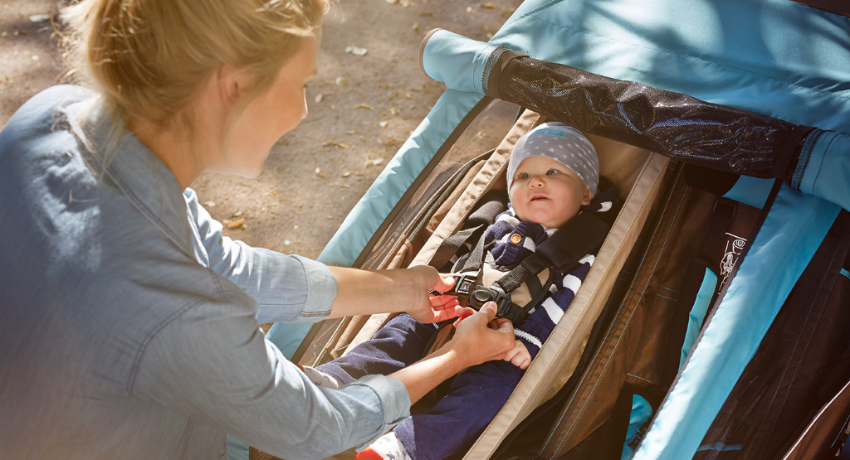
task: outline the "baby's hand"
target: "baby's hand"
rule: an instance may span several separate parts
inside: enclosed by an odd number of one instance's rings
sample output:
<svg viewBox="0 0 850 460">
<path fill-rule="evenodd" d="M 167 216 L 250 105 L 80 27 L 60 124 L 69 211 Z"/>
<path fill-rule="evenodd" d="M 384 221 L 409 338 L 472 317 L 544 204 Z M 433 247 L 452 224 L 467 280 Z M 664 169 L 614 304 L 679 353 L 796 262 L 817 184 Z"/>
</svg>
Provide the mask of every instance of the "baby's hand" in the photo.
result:
<svg viewBox="0 0 850 460">
<path fill-rule="evenodd" d="M 523 370 L 528 369 L 532 360 L 529 352 L 524 344 L 519 340 L 515 340 L 514 347 L 505 354 L 503 360 L 508 361 Z"/>
</svg>

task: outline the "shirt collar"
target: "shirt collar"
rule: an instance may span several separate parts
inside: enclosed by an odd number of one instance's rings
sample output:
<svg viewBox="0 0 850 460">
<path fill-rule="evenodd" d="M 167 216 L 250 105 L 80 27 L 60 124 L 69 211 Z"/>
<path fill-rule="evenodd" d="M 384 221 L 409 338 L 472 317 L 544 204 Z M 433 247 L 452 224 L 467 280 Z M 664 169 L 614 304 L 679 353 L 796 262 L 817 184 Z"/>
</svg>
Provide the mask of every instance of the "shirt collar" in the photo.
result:
<svg viewBox="0 0 850 460">
<path fill-rule="evenodd" d="M 96 99 L 88 99 L 65 107 L 71 128 L 88 152 L 83 153 L 90 160 L 90 167 L 107 184 L 117 187 L 128 199 L 132 205 L 159 229 L 186 254 L 197 260 L 192 240 L 192 230 L 188 220 L 187 206 L 181 189 L 172 171 L 129 131 L 123 130 L 116 141 L 109 141 L 113 126 L 102 107 L 96 105 Z M 88 122 L 84 124 L 79 123 L 85 114 Z"/>
</svg>

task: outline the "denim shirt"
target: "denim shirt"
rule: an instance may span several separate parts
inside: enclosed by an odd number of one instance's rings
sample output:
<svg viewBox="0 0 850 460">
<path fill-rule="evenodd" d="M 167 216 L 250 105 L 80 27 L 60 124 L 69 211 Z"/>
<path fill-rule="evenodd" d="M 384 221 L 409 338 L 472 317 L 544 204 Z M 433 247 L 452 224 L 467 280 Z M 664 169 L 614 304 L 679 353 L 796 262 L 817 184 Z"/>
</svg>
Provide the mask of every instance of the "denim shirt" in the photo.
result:
<svg viewBox="0 0 850 460">
<path fill-rule="evenodd" d="M 24 105 L 0 132 L 0 389 L 0 458 L 39 459 L 205 459 L 224 458 L 226 433 L 284 459 L 319 458 L 370 441 L 408 416 L 410 401 L 404 385 L 391 377 L 371 376 L 337 390 L 316 387 L 261 334 L 257 321 L 314 322 L 326 316 L 336 295 L 336 281 L 326 266 L 311 260 L 247 246 L 221 235 L 222 226 L 203 209 L 192 190 L 182 191 L 170 170 L 127 131 L 114 143 L 107 142 L 110 124 L 93 104 L 93 93 L 75 86 L 58 86 L 42 92 Z M 84 113 L 92 123 L 80 124 Z"/>
</svg>

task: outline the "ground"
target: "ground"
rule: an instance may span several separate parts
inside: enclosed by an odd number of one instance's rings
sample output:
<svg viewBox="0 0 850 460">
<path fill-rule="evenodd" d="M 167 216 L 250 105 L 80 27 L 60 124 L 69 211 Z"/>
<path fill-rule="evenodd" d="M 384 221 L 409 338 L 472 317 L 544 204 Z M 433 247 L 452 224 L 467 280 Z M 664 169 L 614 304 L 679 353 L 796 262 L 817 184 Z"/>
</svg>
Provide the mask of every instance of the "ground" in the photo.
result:
<svg viewBox="0 0 850 460">
<path fill-rule="evenodd" d="M 316 258 L 346 216 L 406 138 L 433 106 L 446 87 L 428 78 L 418 67 L 418 49 L 423 36 L 432 28 L 442 28 L 483 41 L 503 24 L 521 0 L 492 0 L 485 2 L 438 0 L 361 0 L 334 2 L 323 26 L 323 41 L 318 62 L 318 73 L 306 89 L 310 115 L 298 127 L 278 141 L 258 178 L 254 180 L 207 172 L 190 184 L 213 217 L 226 223 L 226 234 L 252 245 Z M 52 26 L 63 3 L 52 0 L 0 0 L 0 127 L 4 126 L 16 109 L 30 97 L 49 86 L 65 81 L 58 36 L 62 26 Z"/>
</svg>

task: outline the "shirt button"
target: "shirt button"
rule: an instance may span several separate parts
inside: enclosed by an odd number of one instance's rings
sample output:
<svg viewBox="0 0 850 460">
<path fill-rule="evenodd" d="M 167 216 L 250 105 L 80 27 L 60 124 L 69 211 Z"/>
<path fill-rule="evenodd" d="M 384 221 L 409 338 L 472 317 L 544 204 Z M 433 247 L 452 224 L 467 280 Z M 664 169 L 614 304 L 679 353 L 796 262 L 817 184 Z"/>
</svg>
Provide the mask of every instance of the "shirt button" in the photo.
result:
<svg viewBox="0 0 850 460">
<path fill-rule="evenodd" d="M 521 242 L 522 238 L 521 234 L 515 233 L 511 235 L 510 239 L 511 243 L 515 244 L 519 244 Z"/>
</svg>

